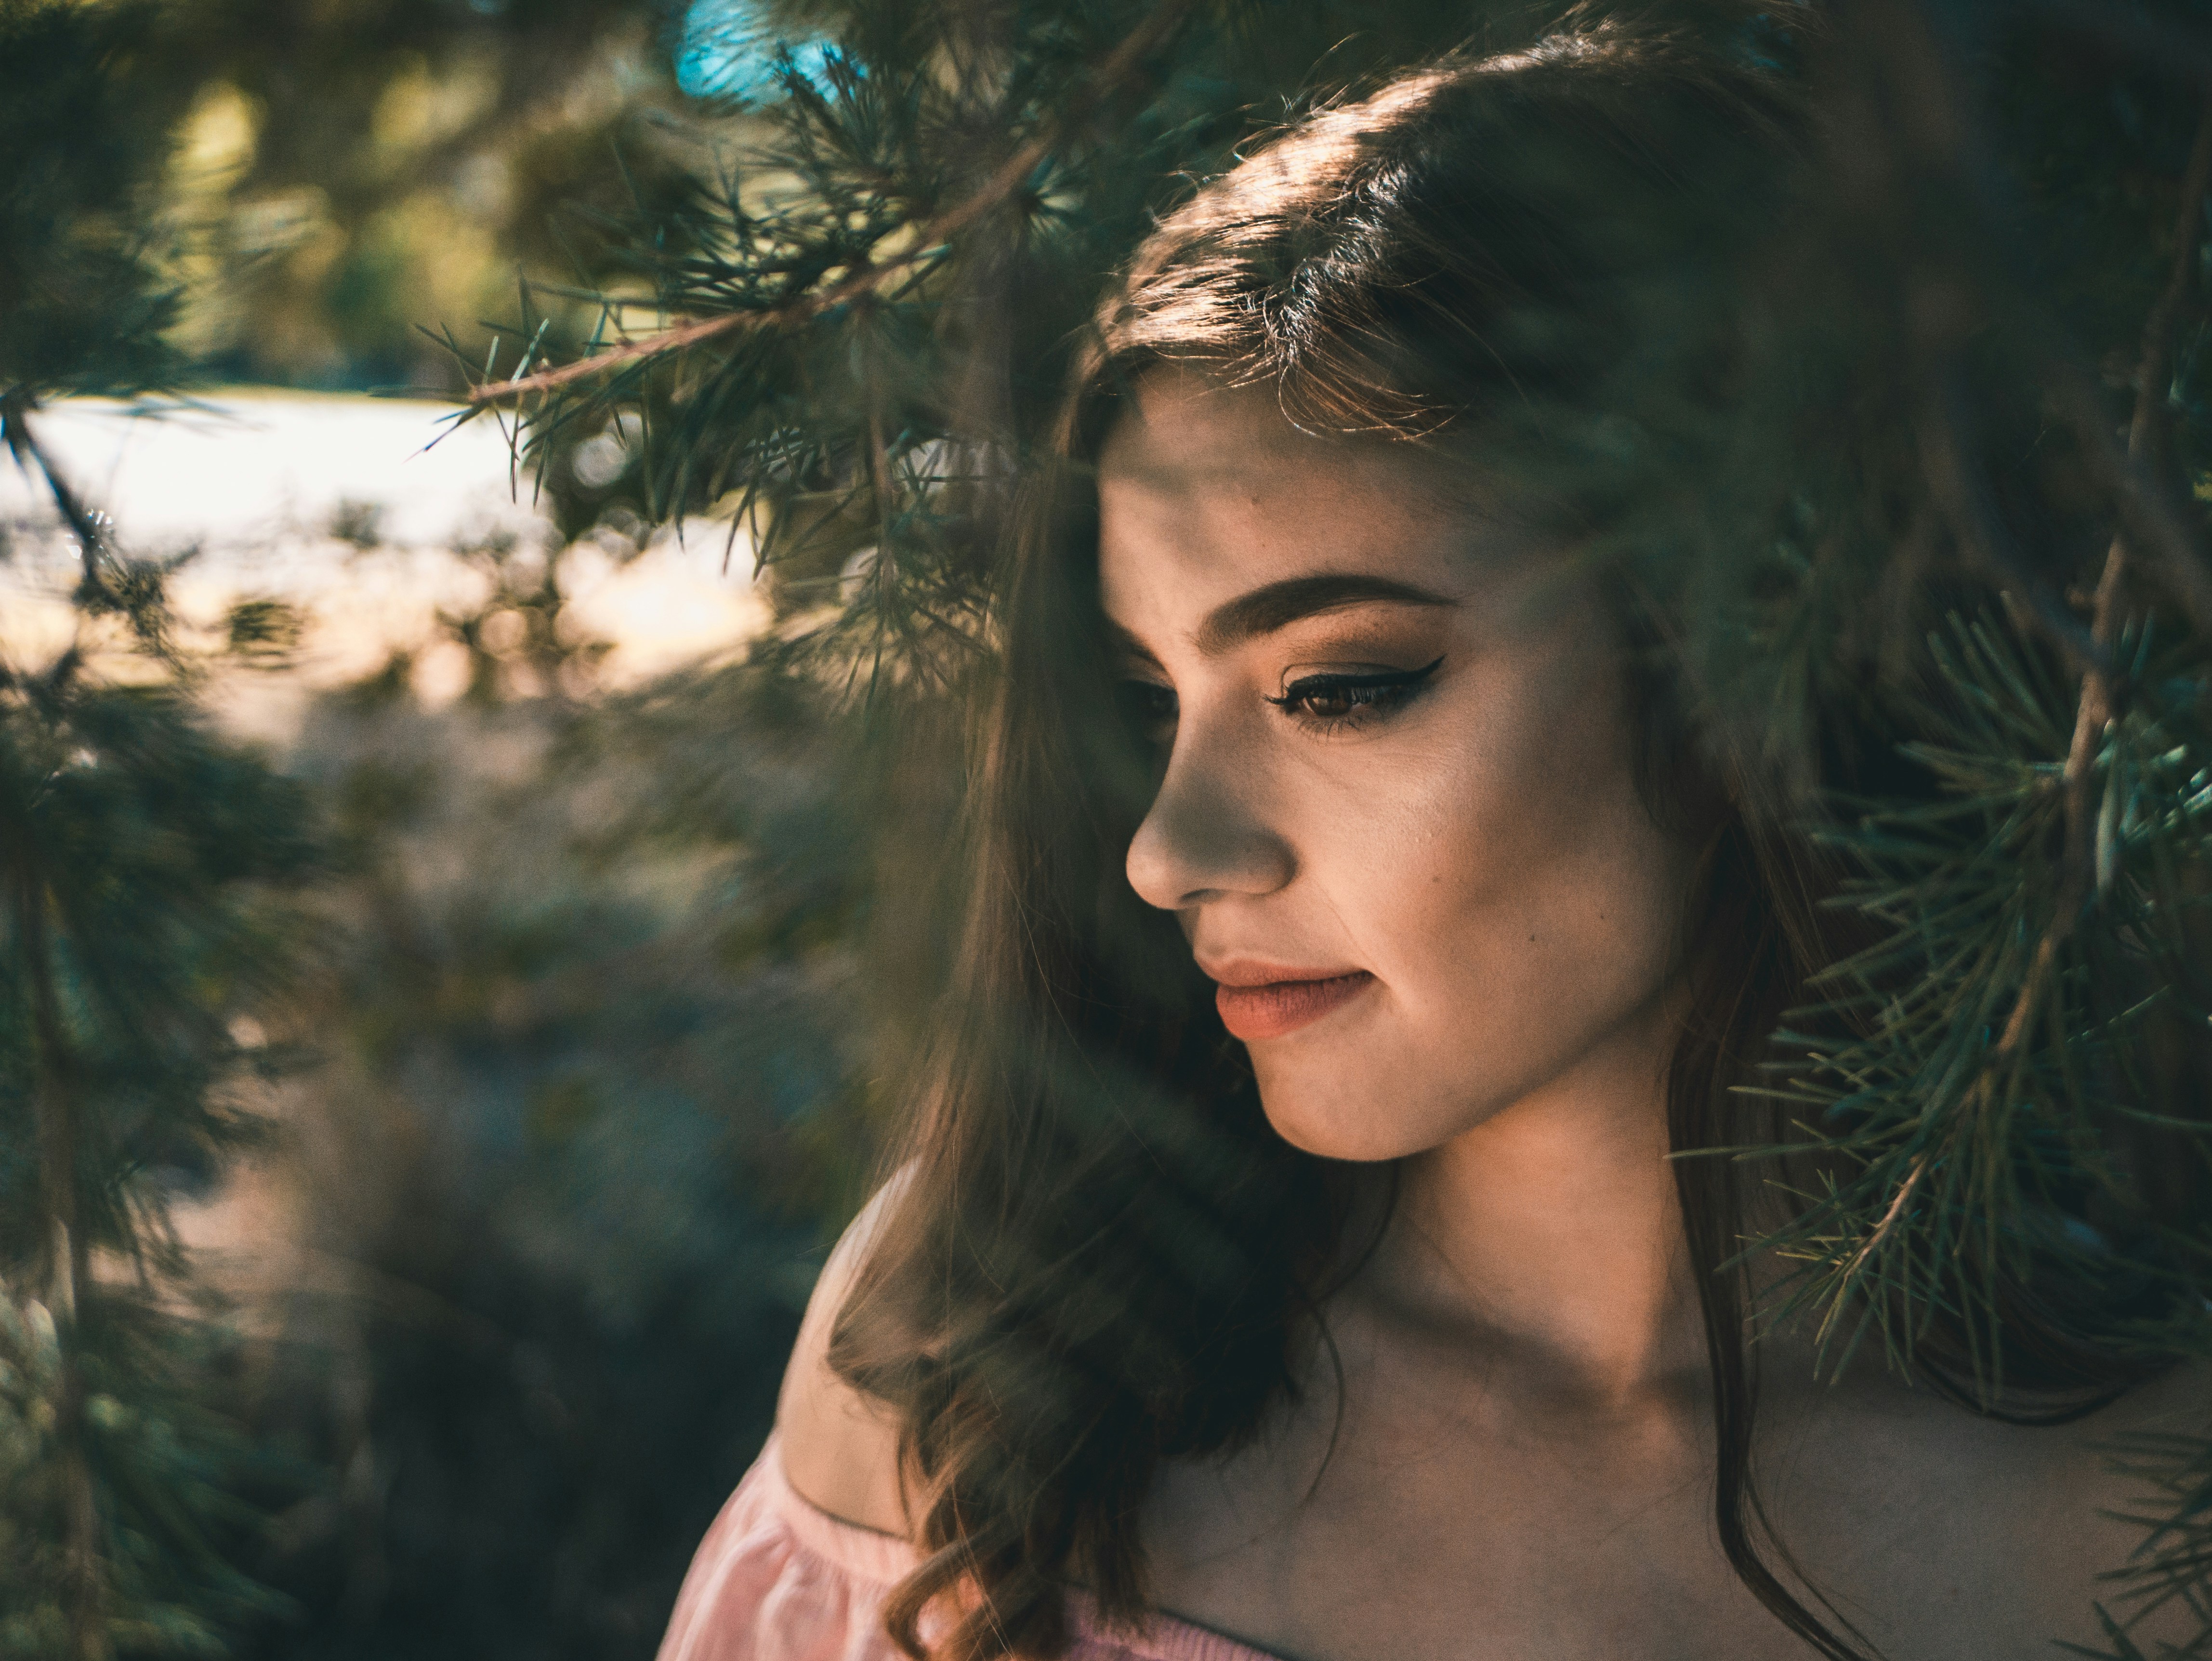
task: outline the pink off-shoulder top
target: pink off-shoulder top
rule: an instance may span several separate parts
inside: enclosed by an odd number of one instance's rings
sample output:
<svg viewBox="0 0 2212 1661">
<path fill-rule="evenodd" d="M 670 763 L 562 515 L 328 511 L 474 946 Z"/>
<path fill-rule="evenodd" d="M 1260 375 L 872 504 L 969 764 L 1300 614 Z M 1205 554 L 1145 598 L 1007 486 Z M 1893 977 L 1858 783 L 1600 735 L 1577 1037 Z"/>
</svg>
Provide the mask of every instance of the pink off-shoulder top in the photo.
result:
<svg viewBox="0 0 2212 1661">
<path fill-rule="evenodd" d="M 790 1486 L 773 1437 L 708 1530 L 683 1583 L 657 1661 L 904 1661 L 882 1630 L 879 1609 L 890 1587 L 915 1567 L 916 1550 L 905 1540 L 849 1524 L 816 1508 Z M 1170 1615 L 1155 1615 L 1142 1633 L 1103 1629 L 1079 1592 L 1070 1592 L 1070 1618 L 1075 1634 L 1067 1661 L 1276 1661 L 1261 1652 Z"/>
</svg>

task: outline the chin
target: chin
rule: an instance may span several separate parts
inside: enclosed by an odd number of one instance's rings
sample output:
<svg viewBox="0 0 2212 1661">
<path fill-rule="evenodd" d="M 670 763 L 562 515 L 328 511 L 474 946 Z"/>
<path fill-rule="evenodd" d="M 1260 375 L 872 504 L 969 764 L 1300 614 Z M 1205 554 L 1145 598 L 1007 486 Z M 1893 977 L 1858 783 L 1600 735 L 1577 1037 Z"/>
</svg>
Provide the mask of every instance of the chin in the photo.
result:
<svg viewBox="0 0 2212 1661">
<path fill-rule="evenodd" d="M 1431 1099 L 1437 1093 L 1409 1080 L 1393 1084 L 1388 1076 L 1396 1069 L 1361 1063 L 1363 1057 L 1340 1056 L 1317 1065 L 1318 1057 L 1267 1054 L 1284 1040 L 1253 1046 L 1253 1066 L 1263 1110 L 1273 1130 L 1291 1145 L 1316 1156 L 1347 1162 L 1376 1163 L 1404 1158 L 1439 1146 L 1484 1114 L 1469 1115 L 1464 1098 L 1453 1096 L 1451 1106 Z"/>
</svg>

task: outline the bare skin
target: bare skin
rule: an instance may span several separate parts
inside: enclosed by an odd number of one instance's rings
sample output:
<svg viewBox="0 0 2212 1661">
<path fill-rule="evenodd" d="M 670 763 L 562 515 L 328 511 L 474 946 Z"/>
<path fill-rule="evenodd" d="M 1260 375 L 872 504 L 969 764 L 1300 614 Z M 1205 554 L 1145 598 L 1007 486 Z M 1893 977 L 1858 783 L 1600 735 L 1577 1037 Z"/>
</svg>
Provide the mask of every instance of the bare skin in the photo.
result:
<svg viewBox="0 0 2212 1661">
<path fill-rule="evenodd" d="M 1591 605 L 1502 521 L 1448 499 L 1419 456 L 1324 442 L 1292 431 L 1264 398 L 1156 374 L 1101 461 L 1101 594 L 1163 751 L 1161 788 L 1127 856 L 1134 891 L 1177 916 L 1251 1052 L 1270 1122 L 1292 1143 L 1332 1157 L 1397 1164 L 1401 1198 L 1379 1247 L 1326 1310 L 1345 1384 L 1316 1347 L 1304 1394 L 1236 1457 L 1168 1468 L 1142 1524 L 1158 1607 L 1289 1661 L 1780 1661 L 1809 1653 L 1743 1587 L 1723 1558 L 1711 1523 L 1713 1452 L 1703 1343 L 1666 1152 L 1662 1074 L 1680 1010 L 1673 970 L 1688 855 L 1651 821 L 1632 786 L 1626 686 Z M 1784 1343 L 1767 1358 L 1760 1488 L 1780 1532 L 1820 1591 L 1891 1661 L 2048 1656 L 2053 1639 L 2096 1643 L 2094 1574 L 2123 1561 L 2137 1533 L 2097 1513 L 2130 1500 L 2091 1445 L 2122 1428 L 2199 1423 L 2205 1380 L 2171 1376 L 2077 1427 L 2034 1431 L 1982 1421 L 1866 1367 L 1836 1388 L 1811 1386 L 1808 1357 Z M 893 1427 L 822 1365 L 825 1330 L 871 1227 L 872 1209 L 832 1259 L 787 1381 L 780 1415 L 787 1469 L 801 1493 L 838 1516 L 903 1532 Z"/>
</svg>

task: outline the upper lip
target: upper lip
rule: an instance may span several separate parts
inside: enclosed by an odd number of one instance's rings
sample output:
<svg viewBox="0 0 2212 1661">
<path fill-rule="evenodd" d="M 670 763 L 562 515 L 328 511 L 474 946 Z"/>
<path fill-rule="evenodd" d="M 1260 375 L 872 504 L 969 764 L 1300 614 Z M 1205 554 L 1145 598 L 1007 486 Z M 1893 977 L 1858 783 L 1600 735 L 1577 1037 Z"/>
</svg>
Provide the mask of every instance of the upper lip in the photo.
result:
<svg viewBox="0 0 2212 1661">
<path fill-rule="evenodd" d="M 1353 968 L 1289 967 L 1250 958 L 1232 958 L 1210 961 L 1201 958 L 1198 966 L 1209 978 L 1224 986 L 1243 988 L 1280 983 L 1329 980 L 1364 972 Z"/>
</svg>

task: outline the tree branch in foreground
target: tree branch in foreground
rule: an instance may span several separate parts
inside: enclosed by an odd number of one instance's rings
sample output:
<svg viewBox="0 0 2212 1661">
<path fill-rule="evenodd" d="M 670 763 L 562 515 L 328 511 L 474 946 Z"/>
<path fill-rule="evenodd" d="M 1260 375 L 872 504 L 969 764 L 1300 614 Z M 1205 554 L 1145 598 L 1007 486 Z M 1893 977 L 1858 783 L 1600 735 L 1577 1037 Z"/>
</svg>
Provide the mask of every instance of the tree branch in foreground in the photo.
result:
<svg viewBox="0 0 2212 1661">
<path fill-rule="evenodd" d="M 1012 196 L 1049 153 L 1067 127 L 1096 106 L 1133 71 L 1138 63 L 1171 35 L 1194 8 L 1196 0 L 1167 0 L 1122 40 L 1064 107 L 1046 119 L 1036 133 L 1006 157 L 975 193 L 925 225 L 907 251 L 880 263 L 870 263 L 829 289 L 776 309 L 756 312 L 739 311 L 696 321 L 562 367 L 472 388 L 466 401 L 477 408 L 550 392 L 621 365 L 675 352 L 721 335 L 756 328 L 780 329 L 800 323 L 872 291 L 891 276 L 913 265 Z"/>
</svg>

